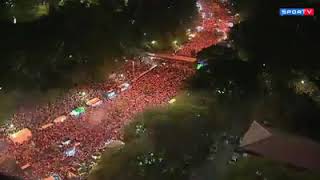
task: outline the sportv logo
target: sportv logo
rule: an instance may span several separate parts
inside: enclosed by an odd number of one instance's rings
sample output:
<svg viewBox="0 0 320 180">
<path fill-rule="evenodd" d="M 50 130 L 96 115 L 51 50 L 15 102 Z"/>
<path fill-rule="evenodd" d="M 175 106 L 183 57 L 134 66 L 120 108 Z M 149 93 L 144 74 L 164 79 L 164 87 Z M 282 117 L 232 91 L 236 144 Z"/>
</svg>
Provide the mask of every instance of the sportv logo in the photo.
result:
<svg viewBox="0 0 320 180">
<path fill-rule="evenodd" d="M 279 10 L 280 16 L 314 16 L 314 8 L 280 8 L 280 12 Z"/>
</svg>

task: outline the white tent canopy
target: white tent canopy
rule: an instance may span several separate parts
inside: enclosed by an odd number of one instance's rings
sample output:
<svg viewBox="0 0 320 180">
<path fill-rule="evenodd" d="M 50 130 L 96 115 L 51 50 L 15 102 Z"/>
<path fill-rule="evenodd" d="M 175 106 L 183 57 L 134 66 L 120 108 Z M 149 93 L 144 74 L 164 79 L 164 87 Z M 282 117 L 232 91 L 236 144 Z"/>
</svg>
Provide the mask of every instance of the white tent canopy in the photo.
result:
<svg viewBox="0 0 320 180">
<path fill-rule="evenodd" d="M 25 128 L 15 133 L 10 135 L 10 139 L 15 143 L 20 144 L 24 143 L 26 141 L 30 140 L 32 138 L 32 134 L 30 130 L 27 128 Z"/>
<path fill-rule="evenodd" d="M 87 105 L 93 107 L 94 107 L 98 106 L 102 104 L 102 101 L 98 98 L 94 98 L 86 102 Z"/>
<path fill-rule="evenodd" d="M 54 123 L 61 123 L 65 121 L 66 119 L 67 121 L 67 116 L 63 115 L 64 116 L 60 116 L 54 120 Z"/>
</svg>

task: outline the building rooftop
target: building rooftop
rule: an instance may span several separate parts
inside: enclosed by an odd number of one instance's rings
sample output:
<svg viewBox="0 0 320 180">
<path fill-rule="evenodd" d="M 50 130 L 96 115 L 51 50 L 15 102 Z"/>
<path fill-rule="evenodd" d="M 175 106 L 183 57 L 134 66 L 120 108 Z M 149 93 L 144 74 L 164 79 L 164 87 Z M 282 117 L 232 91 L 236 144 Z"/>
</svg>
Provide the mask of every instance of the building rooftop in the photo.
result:
<svg viewBox="0 0 320 180">
<path fill-rule="evenodd" d="M 313 170 L 320 170 L 320 144 L 306 138 L 293 135 L 271 128 L 264 126 L 255 121 L 251 125 L 247 132 L 246 132 L 240 145 L 240 148 L 247 152 L 265 157 L 270 159 L 288 164 L 296 167 Z"/>
</svg>

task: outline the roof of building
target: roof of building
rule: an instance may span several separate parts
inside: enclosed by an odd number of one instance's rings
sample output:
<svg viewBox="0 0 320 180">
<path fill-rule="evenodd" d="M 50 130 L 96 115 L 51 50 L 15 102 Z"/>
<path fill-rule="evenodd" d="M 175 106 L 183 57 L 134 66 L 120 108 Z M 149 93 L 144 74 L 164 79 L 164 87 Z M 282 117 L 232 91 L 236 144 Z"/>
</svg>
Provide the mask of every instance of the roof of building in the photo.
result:
<svg viewBox="0 0 320 180">
<path fill-rule="evenodd" d="M 293 166 L 313 170 L 320 170 L 320 144 L 306 138 L 292 135 L 270 128 L 264 126 L 255 121 L 251 125 L 247 132 L 246 132 L 240 145 L 241 148 L 250 153 L 256 154 L 277 161 L 292 165 Z"/>
</svg>

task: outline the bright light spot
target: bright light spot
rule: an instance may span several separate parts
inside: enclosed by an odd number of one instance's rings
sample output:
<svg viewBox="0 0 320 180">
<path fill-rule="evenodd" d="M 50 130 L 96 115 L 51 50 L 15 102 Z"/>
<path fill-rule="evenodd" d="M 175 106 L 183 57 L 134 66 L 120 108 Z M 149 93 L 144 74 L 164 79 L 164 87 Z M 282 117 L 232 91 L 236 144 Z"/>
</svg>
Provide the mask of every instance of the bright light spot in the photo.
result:
<svg viewBox="0 0 320 180">
<path fill-rule="evenodd" d="M 82 92 L 81 95 L 84 96 L 87 94 L 84 92 Z"/>
<path fill-rule="evenodd" d="M 301 83 L 304 84 L 306 82 L 303 80 L 301 80 Z"/>
<path fill-rule="evenodd" d="M 172 104 L 176 102 L 176 99 L 174 98 L 170 100 L 169 103 L 170 104 Z"/>
<path fill-rule="evenodd" d="M 204 13 L 202 13 L 202 18 L 205 18 L 206 16 L 206 14 Z"/>
<path fill-rule="evenodd" d="M 203 66 L 203 64 L 198 64 L 196 68 L 198 70 L 202 68 Z"/>
<path fill-rule="evenodd" d="M 0 90 L 2 90 L 2 87 L 0 87 Z"/>
<path fill-rule="evenodd" d="M 10 128 L 13 128 L 15 126 L 12 124 L 10 124 Z"/>
<path fill-rule="evenodd" d="M 15 16 L 13 16 L 13 23 L 16 24 L 17 22 L 17 20 Z"/>
<path fill-rule="evenodd" d="M 179 41 L 175 40 L 174 39 L 173 44 L 177 44 L 178 42 Z"/>
<path fill-rule="evenodd" d="M 197 1 L 196 5 L 199 11 L 202 11 L 203 10 L 202 5 L 198 2 Z"/>
<path fill-rule="evenodd" d="M 191 38 L 193 38 L 197 35 L 195 33 L 191 33 L 189 36 Z"/>
<path fill-rule="evenodd" d="M 152 43 L 150 44 L 154 45 L 158 42 L 154 40 L 150 42 Z"/>
<path fill-rule="evenodd" d="M 223 38 L 221 39 L 226 40 L 228 38 L 227 33 L 224 32 Z"/>
<path fill-rule="evenodd" d="M 196 29 L 198 32 L 202 31 L 204 28 L 201 26 L 197 26 Z"/>
</svg>

